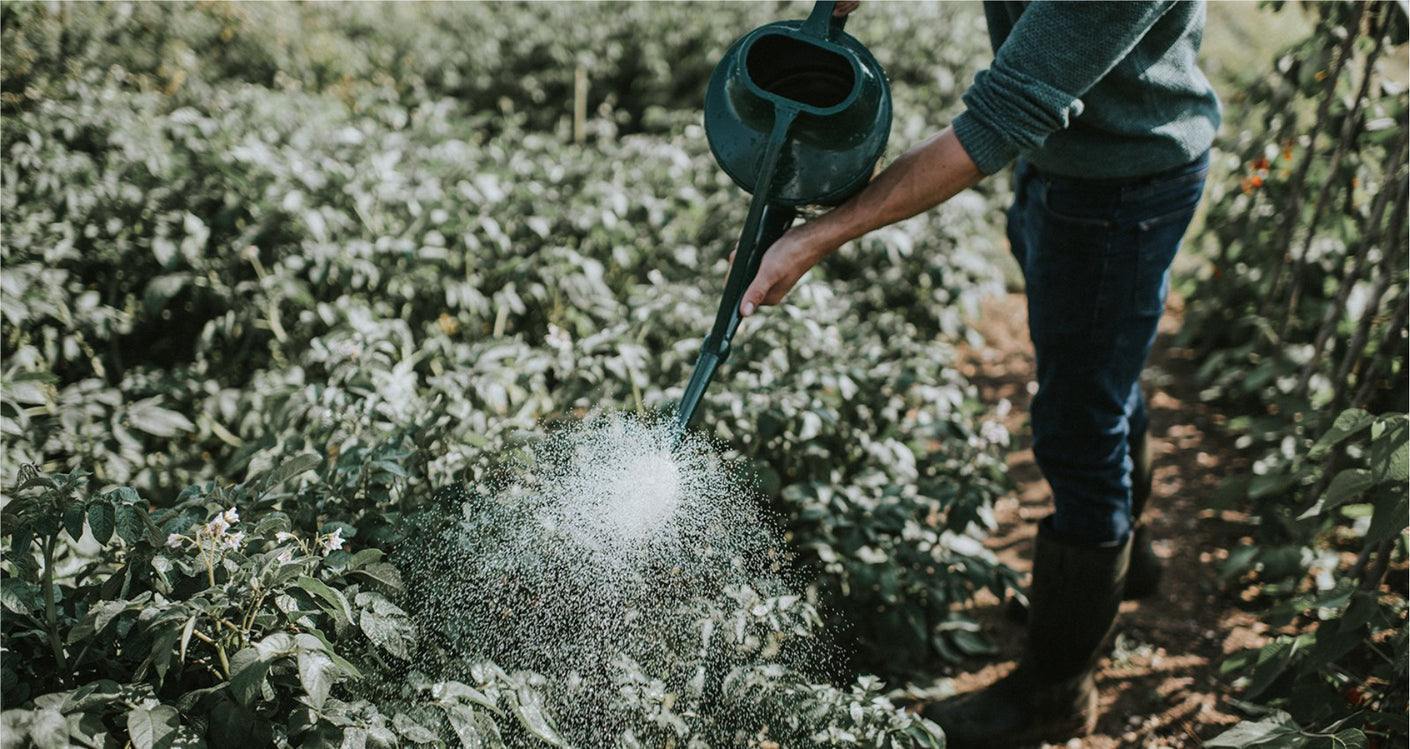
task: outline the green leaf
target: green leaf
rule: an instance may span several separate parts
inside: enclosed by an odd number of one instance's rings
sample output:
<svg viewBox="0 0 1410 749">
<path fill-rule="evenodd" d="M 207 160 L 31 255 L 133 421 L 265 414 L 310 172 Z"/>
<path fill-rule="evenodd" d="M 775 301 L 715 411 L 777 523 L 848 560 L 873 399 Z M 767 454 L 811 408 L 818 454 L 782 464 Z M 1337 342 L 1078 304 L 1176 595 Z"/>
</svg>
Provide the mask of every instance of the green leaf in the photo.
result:
<svg viewBox="0 0 1410 749">
<path fill-rule="evenodd" d="M 522 689 L 517 692 L 517 699 L 512 707 L 513 712 L 523 726 L 531 735 L 552 746 L 565 748 L 569 745 L 561 738 L 544 713 L 537 694 L 528 690 Z"/>
<path fill-rule="evenodd" d="M 468 749 L 496 749 L 504 746 L 496 724 L 490 717 L 464 704 L 441 702 L 439 705 L 445 713 L 462 746 Z"/>
<path fill-rule="evenodd" d="M 1250 499 L 1261 499 L 1280 494 L 1286 491 L 1296 483 L 1299 477 L 1295 474 L 1283 471 L 1273 471 L 1266 474 L 1255 475 L 1249 484 L 1248 495 Z"/>
<path fill-rule="evenodd" d="M 1373 441 L 1369 454 L 1370 467 L 1373 474 L 1378 482 L 1388 482 L 1403 483 L 1410 479 L 1410 441 L 1407 441 L 1407 421 L 1402 417 L 1389 422 L 1385 431 Z"/>
<path fill-rule="evenodd" d="M 102 632 L 111 621 L 131 607 L 133 603 L 126 600 L 104 601 L 94 608 L 91 614 L 94 618 L 94 633 Z"/>
<path fill-rule="evenodd" d="M 208 735 L 221 737 L 218 746 L 267 747 L 275 744 L 272 728 L 269 721 L 246 708 L 228 699 L 220 699 L 210 710 L 211 727 Z"/>
<path fill-rule="evenodd" d="M 1371 426 L 1375 419 L 1372 415 L 1362 409 L 1349 409 L 1340 413 L 1334 421 L 1332 425 L 1318 440 L 1309 452 L 1309 458 L 1319 460 L 1325 457 L 1330 448 Z"/>
<path fill-rule="evenodd" d="M 298 649 L 295 636 L 285 632 L 276 632 L 268 635 L 254 645 L 261 659 L 271 663 L 281 657 L 294 654 Z"/>
<path fill-rule="evenodd" d="M 371 610 L 364 610 L 361 614 L 359 621 L 362 630 L 372 642 L 403 660 L 411 660 L 415 646 L 415 628 L 405 617 L 383 615 Z"/>
<path fill-rule="evenodd" d="M 181 635 L 181 628 L 173 626 L 164 629 L 154 637 L 151 649 L 150 659 L 157 676 L 158 686 L 162 683 L 169 668 L 171 659 Z"/>
<path fill-rule="evenodd" d="M 375 469 L 388 473 L 399 478 L 407 478 L 410 474 L 406 469 L 396 462 L 389 460 L 376 460 L 371 463 L 369 467 Z"/>
<path fill-rule="evenodd" d="M 70 736 L 65 716 L 56 707 L 45 707 L 35 711 L 30 728 L 30 737 L 36 749 L 67 749 L 70 745 L 69 740 Z"/>
<path fill-rule="evenodd" d="M 1375 481 L 1370 471 L 1358 468 L 1352 468 L 1340 472 L 1333 478 L 1324 494 L 1314 506 L 1299 516 L 1299 519 L 1308 519 L 1357 497 L 1375 485 Z"/>
<path fill-rule="evenodd" d="M 1299 747 L 1305 745 L 1305 740 L 1298 729 L 1291 725 L 1291 719 L 1284 714 L 1282 716 L 1251 723 L 1247 722 L 1241 723 L 1216 737 L 1205 742 L 1203 747 L 1210 748 L 1242 749 L 1259 746 Z"/>
<path fill-rule="evenodd" d="M 127 414 L 128 420 L 134 428 L 157 437 L 169 438 L 181 433 L 193 431 L 196 427 L 187 417 L 180 413 L 158 406 L 159 396 L 133 403 L 128 409 Z"/>
<path fill-rule="evenodd" d="M 324 634 L 315 629 L 309 632 L 299 634 L 296 639 L 299 648 L 324 652 L 333 662 L 340 669 L 347 675 L 353 678 L 362 678 L 361 672 L 350 662 L 336 653 Z"/>
<path fill-rule="evenodd" d="M 360 550 L 352 555 L 348 562 L 348 569 L 356 569 L 369 564 L 380 561 L 385 555 L 382 550 L 374 547 Z"/>
<path fill-rule="evenodd" d="M 461 682 L 452 680 L 436 684 L 432 690 L 433 697 L 442 702 L 462 702 L 467 701 L 484 707 L 499 715 L 503 715 L 495 701 L 482 692 Z"/>
<path fill-rule="evenodd" d="M 89 527 L 95 540 L 103 544 L 108 543 L 112 536 L 115 528 L 115 510 L 112 504 L 104 499 L 92 500 L 87 509 L 87 518 Z"/>
<path fill-rule="evenodd" d="M 104 494 L 116 505 L 126 504 L 131 505 L 138 505 L 142 504 L 141 497 L 135 488 L 128 486 L 122 486 Z"/>
<path fill-rule="evenodd" d="M 151 708 L 137 707 L 127 714 L 127 729 L 133 745 L 137 749 L 168 749 L 174 745 L 180 725 L 180 716 L 176 709 L 167 705 L 159 705 Z"/>
<path fill-rule="evenodd" d="M 1251 699 L 1256 698 L 1269 688 L 1290 666 L 1302 643 L 1302 638 L 1279 638 L 1265 645 L 1260 651 L 1253 669 L 1251 680 L 1246 690 L 1246 696 Z"/>
<path fill-rule="evenodd" d="M 247 647 L 235 653 L 230 660 L 231 674 L 230 685 L 231 693 L 240 704 L 246 706 L 252 705 L 261 695 L 265 678 L 271 664 L 263 659 L 258 651 L 253 647 Z"/>
<path fill-rule="evenodd" d="M 18 579 L 6 577 L 0 580 L 0 603 L 4 609 L 17 614 L 28 615 L 37 612 L 39 608 L 38 593 L 37 587 Z"/>
<path fill-rule="evenodd" d="M 197 615 L 193 614 L 186 621 L 182 629 L 179 644 L 179 658 L 183 663 L 185 660 L 189 642 L 194 633 L 194 629 L 197 621 Z"/>
<path fill-rule="evenodd" d="M 958 648 L 968 656 L 994 655 L 1000 650 L 996 643 L 982 632 L 974 632 L 963 630 L 958 630 L 949 634 Z"/>
<path fill-rule="evenodd" d="M 392 719 L 392 726 L 401 737 L 411 742 L 419 744 L 426 744 L 437 743 L 439 739 L 435 732 L 429 729 L 404 712 L 397 712 Z"/>
<path fill-rule="evenodd" d="M 309 704 L 317 710 L 321 710 L 328 697 L 329 693 L 337 675 L 337 670 L 332 660 L 324 652 L 305 650 L 300 650 L 297 657 L 300 682 L 308 697 Z"/>
<path fill-rule="evenodd" d="M 1410 518 L 1410 502 L 1404 494 L 1385 494 L 1376 504 L 1372 520 L 1365 539 L 1365 544 L 1378 544 L 1395 538 L 1403 533 L 1407 526 L 1407 518 Z"/>
<path fill-rule="evenodd" d="M 402 590 L 403 585 L 399 570 L 390 563 L 377 562 L 352 571 L 356 574 L 360 574 L 384 585 L 396 591 Z"/>
<path fill-rule="evenodd" d="M 290 479 L 318 467 L 322 462 L 322 457 L 312 453 L 304 453 L 292 457 L 271 470 L 264 476 L 260 480 L 262 488 L 260 492 L 262 494 Z"/>
<path fill-rule="evenodd" d="M 63 522 L 65 529 L 74 541 L 78 541 L 81 537 L 83 533 L 85 517 L 85 508 L 83 504 L 75 501 L 71 503 L 65 508 L 63 516 Z"/>
<path fill-rule="evenodd" d="M 354 621 L 351 606 L 343 594 L 320 581 L 310 577 L 305 576 L 299 578 L 296 583 L 300 588 L 317 597 L 329 605 L 323 607 L 330 615 L 340 619 L 350 626 Z"/>
<path fill-rule="evenodd" d="M 66 698 L 59 709 L 66 714 L 87 712 L 113 704 L 123 698 L 124 687 L 110 679 L 100 679 L 77 689 Z"/>
<path fill-rule="evenodd" d="M 141 516 L 147 514 L 137 506 L 129 504 L 122 504 L 117 507 L 115 529 L 118 536 L 130 546 L 134 545 L 144 538 L 146 534 L 146 526 Z"/>
</svg>

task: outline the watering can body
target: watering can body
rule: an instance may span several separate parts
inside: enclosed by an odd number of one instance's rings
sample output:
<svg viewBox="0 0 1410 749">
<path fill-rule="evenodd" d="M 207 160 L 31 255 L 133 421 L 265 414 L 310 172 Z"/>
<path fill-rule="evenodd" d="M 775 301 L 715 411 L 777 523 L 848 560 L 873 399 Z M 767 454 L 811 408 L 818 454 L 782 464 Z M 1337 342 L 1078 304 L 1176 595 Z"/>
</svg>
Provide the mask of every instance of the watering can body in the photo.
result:
<svg viewBox="0 0 1410 749">
<path fill-rule="evenodd" d="M 737 185 L 749 193 L 767 192 L 770 204 L 787 206 L 838 205 L 866 185 L 886 146 L 891 126 L 892 106 L 890 90 L 882 68 L 865 46 L 842 30 L 842 19 L 831 19 L 831 3 L 821 3 L 806 21 L 781 21 L 763 26 L 736 40 L 715 68 L 707 90 L 704 110 L 706 138 L 718 163 Z M 759 164 L 773 136 L 777 118 L 784 112 L 793 113 L 771 185 L 758 185 Z"/>
<path fill-rule="evenodd" d="M 820 0 L 807 20 L 778 22 L 755 29 L 731 46 L 712 74 L 705 102 L 705 131 L 713 153 L 723 169 L 742 189 L 753 195 L 713 327 L 706 338 L 675 415 L 673 441 L 678 446 L 717 368 L 729 357 L 732 338 L 741 321 L 739 309 L 743 295 L 757 273 L 764 254 L 790 227 L 800 205 L 838 205 L 866 186 L 887 143 L 891 121 L 890 89 L 878 63 L 860 43 L 842 31 L 843 19 L 833 17 L 833 0 Z"/>
</svg>

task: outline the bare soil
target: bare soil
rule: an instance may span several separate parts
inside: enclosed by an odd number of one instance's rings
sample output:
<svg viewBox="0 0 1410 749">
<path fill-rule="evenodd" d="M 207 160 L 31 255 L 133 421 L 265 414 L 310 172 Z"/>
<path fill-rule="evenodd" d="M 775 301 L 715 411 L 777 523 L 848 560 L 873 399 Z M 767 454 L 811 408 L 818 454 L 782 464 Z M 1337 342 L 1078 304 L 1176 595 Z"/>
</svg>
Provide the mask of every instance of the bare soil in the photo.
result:
<svg viewBox="0 0 1410 749">
<path fill-rule="evenodd" d="M 1268 628 L 1238 605 L 1237 597 L 1220 589 L 1216 566 L 1247 532 L 1241 515 L 1207 510 L 1213 492 L 1224 477 L 1248 469 L 1247 462 L 1220 427 L 1221 416 L 1199 400 L 1191 352 L 1171 346 L 1171 335 L 1179 328 L 1183 304 L 1172 298 L 1145 376 L 1155 457 L 1153 497 L 1143 519 L 1153 529 L 1157 554 L 1165 560 L 1165 572 L 1159 591 L 1148 599 L 1123 603 L 1115 639 L 1099 665 L 1098 684 L 1102 714 L 1095 735 L 1064 744 L 1073 747 L 1197 747 L 1239 720 L 1227 683 L 1219 675 L 1220 664 L 1229 654 L 1264 643 Z M 1048 488 L 1033 460 L 1026 418 L 1034 360 L 1026 326 L 1026 303 L 1021 292 L 991 299 L 975 324 L 986 340 L 985 347 L 963 349 L 960 366 L 991 405 L 1006 399 L 1014 405 L 1006 424 L 1017 440 L 1008 463 L 1018 489 L 996 507 L 999 527 L 986 544 L 1004 561 L 1021 572 L 1029 570 L 1036 522 L 1052 511 Z M 959 664 L 950 675 L 960 693 L 984 687 L 1013 669 L 1022 650 L 1025 628 L 1005 617 L 1003 603 L 991 598 L 977 600 L 972 611 L 999 643 L 1001 656 Z"/>
</svg>

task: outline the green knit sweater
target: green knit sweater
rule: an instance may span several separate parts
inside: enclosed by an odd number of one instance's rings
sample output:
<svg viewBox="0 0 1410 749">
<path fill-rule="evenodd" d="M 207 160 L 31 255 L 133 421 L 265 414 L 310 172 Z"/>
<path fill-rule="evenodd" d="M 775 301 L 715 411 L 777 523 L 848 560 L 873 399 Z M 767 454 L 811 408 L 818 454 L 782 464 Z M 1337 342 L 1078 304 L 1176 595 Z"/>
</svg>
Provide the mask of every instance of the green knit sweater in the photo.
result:
<svg viewBox="0 0 1410 749">
<path fill-rule="evenodd" d="M 1204 2 L 1175 1 L 1151 2 L 985 2 L 985 13 L 995 57 L 990 69 L 979 73 L 962 99 L 968 108 L 952 122 L 958 139 L 981 170 L 991 175 L 1021 155 L 1042 169 L 1066 176 L 1093 178 L 1121 178 L 1157 172 L 1189 162 L 1210 146 L 1220 119 L 1219 99 L 1196 63 L 1207 9 Z"/>
</svg>

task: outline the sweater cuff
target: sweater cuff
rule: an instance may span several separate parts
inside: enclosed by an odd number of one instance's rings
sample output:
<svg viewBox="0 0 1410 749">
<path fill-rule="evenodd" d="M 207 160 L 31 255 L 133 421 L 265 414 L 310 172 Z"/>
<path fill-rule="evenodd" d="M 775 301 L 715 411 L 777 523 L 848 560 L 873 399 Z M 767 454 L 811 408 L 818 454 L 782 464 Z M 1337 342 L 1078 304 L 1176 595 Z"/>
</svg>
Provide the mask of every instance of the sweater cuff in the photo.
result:
<svg viewBox="0 0 1410 749">
<path fill-rule="evenodd" d="M 955 122 L 957 136 L 979 168 L 987 174 L 997 172 L 1020 155 L 1039 149 L 1052 133 L 1066 129 L 1085 107 L 1079 98 L 1009 66 L 997 58 L 988 70 L 977 73 L 974 82 L 962 97 L 966 110 Z"/>
<path fill-rule="evenodd" d="M 985 125 L 976 117 L 968 111 L 963 111 L 950 123 L 961 145 L 980 171 L 987 175 L 994 175 L 1019 156 L 1019 150 L 1013 147 L 998 133 Z"/>
</svg>

